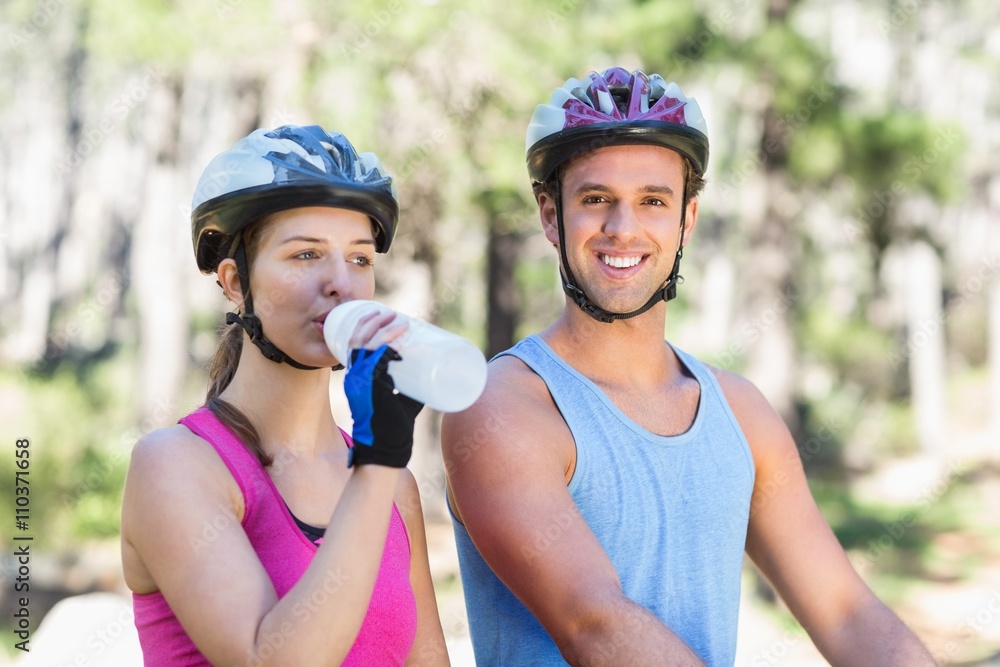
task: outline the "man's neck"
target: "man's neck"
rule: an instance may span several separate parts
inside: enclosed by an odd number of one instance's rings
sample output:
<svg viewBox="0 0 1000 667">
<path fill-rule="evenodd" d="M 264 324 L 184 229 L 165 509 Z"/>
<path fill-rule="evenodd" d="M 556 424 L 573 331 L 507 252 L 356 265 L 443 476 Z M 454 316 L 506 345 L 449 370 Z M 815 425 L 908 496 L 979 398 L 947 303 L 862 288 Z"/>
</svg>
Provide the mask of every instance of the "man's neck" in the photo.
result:
<svg viewBox="0 0 1000 667">
<path fill-rule="evenodd" d="M 607 323 L 599 322 L 569 302 L 558 320 L 540 334 L 547 344 L 568 363 L 584 375 L 595 381 L 628 382 L 637 386 L 656 385 L 672 379 L 678 368 L 674 355 L 664 340 L 665 302 L 634 318 Z"/>
</svg>

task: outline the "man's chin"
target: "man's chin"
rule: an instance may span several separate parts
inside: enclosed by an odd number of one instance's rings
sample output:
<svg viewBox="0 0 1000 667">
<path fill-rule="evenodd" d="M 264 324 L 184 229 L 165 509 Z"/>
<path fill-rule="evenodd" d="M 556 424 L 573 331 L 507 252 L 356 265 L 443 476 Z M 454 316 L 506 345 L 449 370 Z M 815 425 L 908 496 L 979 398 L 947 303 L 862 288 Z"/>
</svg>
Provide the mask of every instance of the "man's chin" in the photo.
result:
<svg viewBox="0 0 1000 667">
<path fill-rule="evenodd" d="M 648 301 L 651 295 L 621 294 L 622 293 L 612 294 L 605 293 L 593 295 L 589 292 L 587 292 L 588 297 L 593 304 L 609 313 L 630 313 L 642 308 Z"/>
</svg>

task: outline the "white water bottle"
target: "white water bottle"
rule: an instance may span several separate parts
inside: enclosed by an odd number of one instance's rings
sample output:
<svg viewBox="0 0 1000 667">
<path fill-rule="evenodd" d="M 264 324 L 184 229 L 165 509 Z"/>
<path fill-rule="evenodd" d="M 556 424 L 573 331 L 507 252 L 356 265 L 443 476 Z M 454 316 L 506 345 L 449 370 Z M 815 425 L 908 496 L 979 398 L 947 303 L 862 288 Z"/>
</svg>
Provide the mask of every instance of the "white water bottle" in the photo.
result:
<svg viewBox="0 0 1000 667">
<path fill-rule="evenodd" d="M 398 391 L 438 411 L 455 412 L 468 408 L 482 394 L 486 381 L 486 361 L 481 351 L 466 339 L 433 325 L 397 312 L 397 322 L 404 319 L 409 325 L 407 331 L 390 344 L 399 352 L 403 360 L 390 362 L 388 371 Z M 352 300 L 338 305 L 328 315 L 324 324 L 324 337 L 328 347 L 336 358 L 346 366 L 350 359 L 348 343 L 360 319 L 373 312 L 391 312 L 389 307 L 374 301 Z"/>
</svg>

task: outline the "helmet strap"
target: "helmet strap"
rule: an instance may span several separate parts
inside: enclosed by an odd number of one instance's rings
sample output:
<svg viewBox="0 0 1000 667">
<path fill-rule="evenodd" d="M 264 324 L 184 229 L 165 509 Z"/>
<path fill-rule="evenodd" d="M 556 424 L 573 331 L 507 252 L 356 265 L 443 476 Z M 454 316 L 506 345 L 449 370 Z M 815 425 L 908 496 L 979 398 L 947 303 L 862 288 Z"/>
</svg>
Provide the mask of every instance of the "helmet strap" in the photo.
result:
<svg viewBox="0 0 1000 667">
<path fill-rule="evenodd" d="M 560 272 L 563 290 L 582 310 L 595 319 L 604 323 L 633 318 L 645 313 L 662 300 L 668 302 L 676 297 L 676 286 L 683 282 L 683 277 L 678 274 L 683 251 L 683 238 L 686 219 L 686 209 L 688 201 L 686 189 L 682 197 L 682 207 L 680 239 L 672 270 L 664 284 L 654 292 L 642 307 L 627 313 L 615 313 L 603 309 L 593 302 L 582 289 L 576 286 L 576 282 L 569 264 L 566 248 L 562 200 L 562 192 L 561 177 L 557 177 L 555 184 L 555 201 L 560 251 L 562 266 Z"/>
<path fill-rule="evenodd" d="M 239 324 L 249 336 L 251 341 L 258 347 L 265 358 L 277 363 L 285 363 L 297 369 L 304 370 L 317 370 L 321 368 L 302 364 L 294 360 L 266 338 L 262 329 L 262 324 L 258 316 L 254 313 L 250 288 L 249 273 L 244 242 L 241 235 L 234 241 L 235 249 L 231 254 L 236 263 L 240 282 L 243 294 L 243 313 L 229 312 L 226 317 L 226 324 Z"/>
</svg>

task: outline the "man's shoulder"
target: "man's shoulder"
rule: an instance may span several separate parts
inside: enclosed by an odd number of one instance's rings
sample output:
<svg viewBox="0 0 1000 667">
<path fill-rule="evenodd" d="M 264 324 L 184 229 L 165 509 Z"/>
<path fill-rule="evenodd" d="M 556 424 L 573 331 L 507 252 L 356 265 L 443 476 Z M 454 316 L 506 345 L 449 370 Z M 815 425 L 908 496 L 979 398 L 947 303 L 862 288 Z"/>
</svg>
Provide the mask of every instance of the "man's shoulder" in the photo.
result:
<svg viewBox="0 0 1000 667">
<path fill-rule="evenodd" d="M 558 412 L 548 393 L 545 383 L 525 362 L 515 356 L 503 355 L 490 360 L 486 385 L 479 399 L 468 409 L 459 413 L 446 414 L 444 419 L 448 422 L 469 424 L 486 420 L 503 421 L 514 427 L 515 422 L 531 417 L 538 417 L 552 411 L 558 417 Z"/>
<path fill-rule="evenodd" d="M 762 445 L 768 445 L 780 437 L 786 437 L 787 429 L 783 419 L 764 394 L 750 379 L 732 371 L 702 362 L 716 380 L 725 400 L 744 433 L 755 456 Z"/>
<path fill-rule="evenodd" d="M 737 373 L 712 363 L 696 355 L 686 351 L 669 342 L 669 346 L 681 361 L 690 368 L 692 365 L 699 366 L 710 373 L 719 385 L 727 400 L 731 402 L 735 400 L 742 402 L 746 400 L 752 400 L 756 397 L 764 398 L 753 382 Z"/>
<path fill-rule="evenodd" d="M 567 436 L 566 426 L 543 379 L 522 360 L 512 355 L 502 355 L 491 360 L 488 366 L 488 379 L 483 393 L 471 407 L 463 412 L 445 414 L 442 425 L 442 446 L 446 459 L 456 457 L 465 461 L 471 452 L 479 454 L 487 452 L 500 458 L 527 454 L 520 449 L 526 446 L 546 450 L 545 443 L 552 444 Z M 490 457 L 477 456 L 478 461 L 485 461 Z"/>
</svg>

